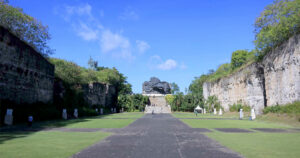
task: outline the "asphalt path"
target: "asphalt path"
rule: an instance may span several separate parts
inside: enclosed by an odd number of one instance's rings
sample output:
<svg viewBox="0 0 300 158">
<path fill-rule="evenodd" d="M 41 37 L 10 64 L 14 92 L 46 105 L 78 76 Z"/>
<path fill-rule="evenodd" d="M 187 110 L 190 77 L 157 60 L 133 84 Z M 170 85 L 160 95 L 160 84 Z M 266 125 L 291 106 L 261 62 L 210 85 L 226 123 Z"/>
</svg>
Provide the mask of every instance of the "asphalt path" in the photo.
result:
<svg viewBox="0 0 300 158">
<path fill-rule="evenodd" d="M 72 156 L 74 158 L 202 158 L 238 158 L 242 157 L 240 154 L 236 153 L 204 135 L 203 132 L 210 132 L 210 130 L 204 129 L 195 129 L 191 128 L 176 118 L 169 114 L 147 114 L 126 127 L 115 131 L 113 135 L 91 146 Z"/>
</svg>

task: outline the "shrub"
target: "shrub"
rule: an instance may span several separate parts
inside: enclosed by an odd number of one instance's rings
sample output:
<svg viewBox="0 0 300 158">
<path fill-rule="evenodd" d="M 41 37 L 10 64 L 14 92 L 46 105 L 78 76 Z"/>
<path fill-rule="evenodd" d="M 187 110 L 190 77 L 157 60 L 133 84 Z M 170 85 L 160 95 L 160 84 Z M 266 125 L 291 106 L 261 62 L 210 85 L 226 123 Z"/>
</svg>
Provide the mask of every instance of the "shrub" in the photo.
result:
<svg viewBox="0 0 300 158">
<path fill-rule="evenodd" d="M 249 112 L 251 109 L 251 107 L 247 105 L 242 105 L 241 103 L 237 103 L 237 104 L 230 105 L 229 108 L 230 112 L 239 112 L 241 108 L 242 109 L 243 109 L 244 112 Z"/>
<path fill-rule="evenodd" d="M 294 114 L 298 114 L 296 115 L 300 114 L 300 101 L 296 101 L 294 102 L 289 104 L 283 105 L 278 105 L 274 106 L 266 107 L 263 111 L 264 114 L 271 113 L 279 113 Z"/>
</svg>

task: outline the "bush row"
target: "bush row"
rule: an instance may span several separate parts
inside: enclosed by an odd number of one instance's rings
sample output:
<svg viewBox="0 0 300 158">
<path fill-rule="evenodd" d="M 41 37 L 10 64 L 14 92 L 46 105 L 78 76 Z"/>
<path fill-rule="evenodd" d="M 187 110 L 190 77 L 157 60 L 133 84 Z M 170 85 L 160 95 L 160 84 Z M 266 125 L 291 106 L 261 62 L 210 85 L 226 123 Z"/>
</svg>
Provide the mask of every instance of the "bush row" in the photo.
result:
<svg viewBox="0 0 300 158">
<path fill-rule="evenodd" d="M 282 113 L 291 114 L 295 114 L 299 115 L 300 113 L 300 101 L 297 101 L 289 104 L 283 105 L 278 105 L 274 106 L 266 107 L 263 111 L 264 114 L 271 113 Z"/>
<path fill-rule="evenodd" d="M 230 112 L 238 112 L 241 110 L 239 109 L 243 109 L 244 112 L 250 112 L 251 108 L 250 106 L 241 104 L 242 103 L 239 103 L 231 105 L 229 107 Z"/>
</svg>

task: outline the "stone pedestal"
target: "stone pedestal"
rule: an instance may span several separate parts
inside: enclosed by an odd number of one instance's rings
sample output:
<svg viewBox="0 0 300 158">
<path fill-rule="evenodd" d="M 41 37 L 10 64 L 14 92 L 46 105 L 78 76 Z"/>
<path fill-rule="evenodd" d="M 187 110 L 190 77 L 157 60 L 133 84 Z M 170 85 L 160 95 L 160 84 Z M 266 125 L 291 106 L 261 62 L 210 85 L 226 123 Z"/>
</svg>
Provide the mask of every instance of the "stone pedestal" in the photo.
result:
<svg viewBox="0 0 300 158">
<path fill-rule="evenodd" d="M 221 107 L 219 110 L 219 115 L 222 115 L 223 113 Z"/>
<path fill-rule="evenodd" d="M 62 118 L 66 120 L 67 118 L 67 110 L 65 109 L 63 109 L 62 116 Z"/>
<path fill-rule="evenodd" d="M 12 125 L 13 123 L 13 117 L 12 112 L 13 114 L 13 109 L 7 109 L 7 112 L 5 116 L 4 123 L 7 125 Z"/>
<path fill-rule="evenodd" d="M 214 108 L 214 115 L 218 114 L 217 113 L 216 108 Z"/>
<path fill-rule="evenodd" d="M 78 118 L 78 109 L 74 109 L 74 114 L 73 114 L 75 118 Z"/>
<path fill-rule="evenodd" d="M 256 119 L 256 116 L 255 111 L 252 107 L 251 112 L 251 118 L 252 120 Z"/>
<path fill-rule="evenodd" d="M 243 109 L 240 109 L 240 117 L 238 118 L 243 119 L 244 115 L 243 114 Z"/>
</svg>

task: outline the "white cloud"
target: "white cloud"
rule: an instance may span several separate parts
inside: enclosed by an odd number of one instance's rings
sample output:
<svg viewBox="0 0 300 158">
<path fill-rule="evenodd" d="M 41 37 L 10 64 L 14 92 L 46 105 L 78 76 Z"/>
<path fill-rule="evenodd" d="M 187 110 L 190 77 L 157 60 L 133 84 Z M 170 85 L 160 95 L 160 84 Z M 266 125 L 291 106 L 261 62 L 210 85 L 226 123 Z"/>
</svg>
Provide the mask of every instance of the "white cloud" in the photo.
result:
<svg viewBox="0 0 300 158">
<path fill-rule="evenodd" d="M 80 23 L 79 27 L 74 26 L 77 34 L 79 36 L 84 40 L 89 41 L 93 40 L 97 40 L 98 38 L 98 34 L 100 30 L 98 30 L 102 28 L 101 27 L 99 28 L 94 29 L 88 26 L 87 24 L 80 22 Z"/>
<path fill-rule="evenodd" d="M 61 6 L 54 8 L 54 13 L 64 19 L 66 23 L 70 24 L 72 26 L 73 30 L 78 37 L 85 41 L 95 41 L 99 44 L 101 52 L 102 53 L 110 54 L 114 57 L 126 59 L 134 59 L 135 57 L 134 53 L 138 53 L 141 54 L 150 48 L 149 44 L 144 41 L 138 40 L 132 45 L 129 39 L 121 34 L 120 32 L 116 33 L 105 27 L 101 24 L 99 19 L 104 15 L 104 10 L 98 10 L 97 14 L 93 14 L 93 8 L 90 4 L 86 3 L 87 4 L 75 5 L 76 6 L 67 5 Z M 124 12 L 120 18 L 125 19 L 129 19 L 134 20 L 138 19 L 138 15 L 134 11 L 129 8 L 127 8 Z"/>
<path fill-rule="evenodd" d="M 136 44 L 138 52 L 142 54 L 143 53 L 150 48 L 150 46 L 147 42 L 138 40 L 136 40 Z"/>
<path fill-rule="evenodd" d="M 150 68 L 150 69 L 167 70 L 172 70 L 178 68 L 180 68 L 181 69 L 183 65 L 179 65 L 178 62 L 173 59 L 162 60 L 160 56 L 156 55 L 152 56 L 151 56 L 148 64 Z"/>
<path fill-rule="evenodd" d="M 114 52 L 115 56 L 123 58 L 131 58 L 133 57 L 131 51 L 131 46 L 130 42 L 127 38 L 122 36 L 122 35 L 117 33 L 113 33 L 109 30 L 106 30 L 102 33 L 100 42 L 101 48 L 104 53 L 113 52 Z"/>
<path fill-rule="evenodd" d="M 157 66 L 159 68 L 157 69 L 164 70 L 168 70 L 175 69 L 177 66 L 177 62 L 175 60 L 171 59 L 167 59 L 166 61 L 162 63 Z"/>
<path fill-rule="evenodd" d="M 132 9 L 133 8 L 127 7 L 119 17 L 121 20 L 137 20 L 139 19 L 139 15 Z"/>
</svg>

